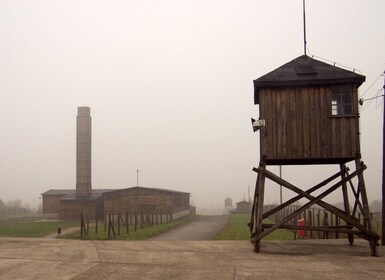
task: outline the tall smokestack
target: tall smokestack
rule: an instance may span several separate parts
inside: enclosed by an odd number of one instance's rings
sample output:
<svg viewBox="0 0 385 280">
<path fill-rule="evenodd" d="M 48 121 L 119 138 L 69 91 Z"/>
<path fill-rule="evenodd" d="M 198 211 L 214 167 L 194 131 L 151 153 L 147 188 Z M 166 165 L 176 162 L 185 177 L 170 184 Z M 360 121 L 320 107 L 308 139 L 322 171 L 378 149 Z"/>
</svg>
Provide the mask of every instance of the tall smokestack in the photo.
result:
<svg viewBox="0 0 385 280">
<path fill-rule="evenodd" d="M 76 195 L 79 197 L 83 197 L 90 196 L 92 191 L 91 180 L 91 124 L 90 107 L 78 107 L 77 126 L 76 158 Z"/>
</svg>

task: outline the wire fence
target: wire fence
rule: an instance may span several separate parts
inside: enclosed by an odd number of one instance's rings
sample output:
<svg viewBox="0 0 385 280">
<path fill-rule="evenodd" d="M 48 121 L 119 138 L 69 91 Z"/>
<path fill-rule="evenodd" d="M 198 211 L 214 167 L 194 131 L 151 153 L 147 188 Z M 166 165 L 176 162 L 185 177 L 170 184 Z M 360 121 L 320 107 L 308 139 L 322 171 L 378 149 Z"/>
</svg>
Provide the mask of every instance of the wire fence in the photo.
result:
<svg viewBox="0 0 385 280">
<path fill-rule="evenodd" d="M 318 208 L 309 208 L 290 221 L 285 225 L 300 226 L 334 227 L 336 228 L 346 226 L 346 222 L 334 214 L 324 209 Z M 317 230 L 318 231 L 310 230 L 293 230 L 295 238 L 324 239 L 334 238 L 337 239 L 343 237 L 347 237 L 345 233 L 338 232 Z M 277 223 L 300 208 L 302 206 L 290 205 L 272 214 L 268 219 L 272 222 Z M 371 213 L 370 218 L 373 231 L 380 234 L 381 230 L 381 213 Z M 263 211 L 265 213 L 277 207 L 279 205 L 265 205 Z M 355 217 L 359 220 L 361 224 L 364 224 L 364 216 L 357 212 Z"/>
<path fill-rule="evenodd" d="M 174 221 L 173 214 L 169 211 L 164 211 L 157 209 L 149 209 L 145 210 L 139 210 L 131 212 L 119 213 L 117 214 L 113 213 L 104 215 L 103 219 L 96 219 L 92 221 L 82 213 L 80 219 L 80 225 L 81 237 L 90 235 L 90 223 L 93 223 L 93 227 L 96 235 L 102 230 L 104 235 L 106 233 L 108 238 L 116 237 L 124 234 L 128 235 L 131 232 L 136 232 L 143 229 L 163 224 L 168 224 Z M 192 206 L 189 211 L 189 215 L 196 215 L 196 209 Z"/>
<path fill-rule="evenodd" d="M 4 208 L 0 208 L 0 218 L 22 217 L 25 216 L 37 216 L 42 214 L 42 213 L 41 209 L 30 208 L 24 207 L 2 207 Z"/>
</svg>

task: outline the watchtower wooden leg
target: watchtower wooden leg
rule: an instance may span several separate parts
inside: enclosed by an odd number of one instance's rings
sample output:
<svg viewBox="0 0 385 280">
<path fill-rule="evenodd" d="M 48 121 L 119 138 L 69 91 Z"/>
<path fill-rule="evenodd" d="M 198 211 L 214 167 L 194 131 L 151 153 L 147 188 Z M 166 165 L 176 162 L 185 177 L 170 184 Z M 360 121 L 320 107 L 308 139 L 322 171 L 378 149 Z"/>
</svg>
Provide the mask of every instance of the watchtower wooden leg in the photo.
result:
<svg viewBox="0 0 385 280">
<path fill-rule="evenodd" d="M 257 199 L 255 206 L 255 220 L 256 224 L 255 225 L 255 235 L 258 236 L 261 232 L 262 230 L 263 214 L 264 194 L 265 176 L 263 172 L 260 172 L 258 175 L 256 187 Z M 260 250 L 261 243 L 261 239 L 257 239 L 254 244 L 254 251 L 258 253 Z M 265 161 L 260 163 L 260 168 L 265 169 L 266 165 Z"/>
<path fill-rule="evenodd" d="M 342 188 L 343 199 L 344 205 L 344 209 L 346 214 L 350 216 L 350 209 L 348 193 L 347 188 L 347 184 L 345 183 L 343 183 Z M 347 168 L 345 164 L 340 164 L 341 176 L 341 178 L 343 181 L 346 177 L 346 172 Z M 348 233 L 348 240 L 351 245 L 353 245 L 354 241 L 354 237 L 352 233 Z M 348 225 L 350 225 L 349 223 Z"/>
<path fill-rule="evenodd" d="M 367 229 L 369 234 L 372 233 L 372 225 L 371 223 L 369 207 L 364 179 L 364 177 L 362 171 L 358 176 L 358 190 L 361 194 L 362 203 L 363 209 L 364 220 L 364 224 Z M 378 240 L 372 236 L 369 236 L 369 243 L 372 257 L 373 256 L 378 256 Z M 356 159 L 356 169 L 360 168 L 363 164 L 363 163 L 360 159 Z"/>
</svg>

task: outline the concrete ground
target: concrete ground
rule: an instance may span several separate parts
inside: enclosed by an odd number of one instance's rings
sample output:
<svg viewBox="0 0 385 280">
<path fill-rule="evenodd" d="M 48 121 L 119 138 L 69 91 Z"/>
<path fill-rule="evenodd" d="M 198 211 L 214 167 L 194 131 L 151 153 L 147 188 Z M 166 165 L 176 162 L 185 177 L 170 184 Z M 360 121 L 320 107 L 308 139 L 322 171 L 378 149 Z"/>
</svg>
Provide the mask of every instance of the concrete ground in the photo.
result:
<svg viewBox="0 0 385 280">
<path fill-rule="evenodd" d="M 346 240 L 307 240 L 285 241 L 262 241 L 262 253 L 256 254 L 248 241 L 93 241 L 65 240 L 41 238 L 0 238 L 0 279 L 168 279 L 321 279 L 385 279 L 385 257 L 371 257 L 368 242 L 361 240 L 356 240 L 354 246 L 350 246 Z"/>
</svg>

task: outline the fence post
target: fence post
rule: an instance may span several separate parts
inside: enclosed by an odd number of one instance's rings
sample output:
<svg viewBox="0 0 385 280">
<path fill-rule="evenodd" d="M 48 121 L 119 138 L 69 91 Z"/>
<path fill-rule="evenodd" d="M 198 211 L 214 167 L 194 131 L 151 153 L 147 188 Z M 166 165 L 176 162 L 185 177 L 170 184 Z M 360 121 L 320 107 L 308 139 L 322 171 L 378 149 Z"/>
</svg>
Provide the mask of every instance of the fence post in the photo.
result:
<svg viewBox="0 0 385 280">
<path fill-rule="evenodd" d="M 125 221 L 126 223 L 126 234 L 130 233 L 129 232 L 129 228 L 128 217 L 128 212 L 126 211 Z"/>
<path fill-rule="evenodd" d="M 308 217 L 309 215 L 308 219 L 309 217 L 309 225 L 312 226 L 313 226 L 312 212 L 309 208 Z M 313 237 L 313 233 L 312 235 L 313 231 L 311 229 L 310 231 L 310 236 L 311 240 Z"/>
<path fill-rule="evenodd" d="M 328 211 L 327 213 L 325 209 L 324 211 L 324 219 L 323 226 L 329 226 L 328 213 Z M 323 235 L 323 239 L 329 239 L 329 232 L 324 232 Z"/>
<path fill-rule="evenodd" d="M 110 238 L 111 234 L 110 236 L 111 222 L 111 214 L 108 214 L 108 238 Z"/>
<path fill-rule="evenodd" d="M 321 222 L 320 213 L 321 210 L 318 210 L 317 217 L 317 226 L 321 226 Z M 321 231 L 318 231 L 318 238 L 321 239 Z"/>
<path fill-rule="evenodd" d="M 135 229 L 135 233 L 137 230 L 137 213 L 135 209 L 134 213 L 135 217 L 134 215 Z"/>
<path fill-rule="evenodd" d="M 107 214 L 104 214 L 104 232 L 106 232 L 107 228 Z"/>
<path fill-rule="evenodd" d="M 81 213 L 80 220 L 81 233 L 81 237 L 83 237 L 84 232 L 83 231 L 84 222 L 83 217 L 83 213 Z"/>
<path fill-rule="evenodd" d="M 86 235 L 89 235 L 89 217 L 87 214 L 86 218 L 87 226 Z"/>
<path fill-rule="evenodd" d="M 158 225 L 158 216 L 157 209 L 155 209 L 156 221 L 156 225 Z"/>
<path fill-rule="evenodd" d="M 335 220 L 336 226 L 339 226 L 340 225 L 340 221 L 337 215 L 335 215 Z M 336 232 L 336 239 L 339 239 L 340 235 L 339 237 L 339 232 Z"/>
<path fill-rule="evenodd" d="M 118 236 L 120 236 L 120 231 L 121 219 L 121 215 L 122 214 L 118 213 L 118 222 L 117 220 L 118 226 Z"/>
</svg>

